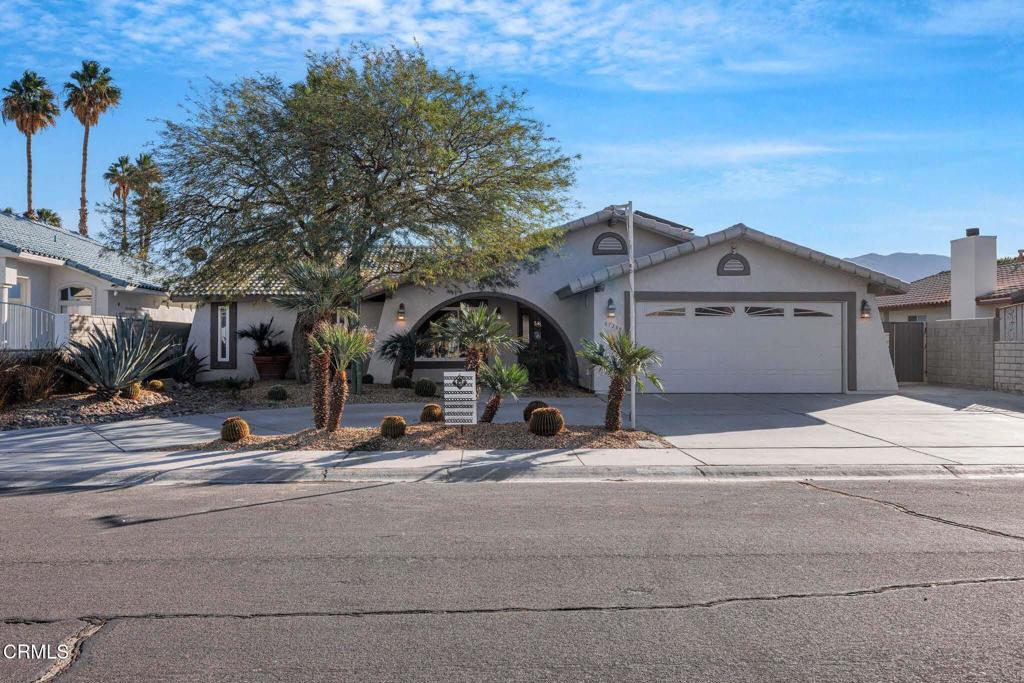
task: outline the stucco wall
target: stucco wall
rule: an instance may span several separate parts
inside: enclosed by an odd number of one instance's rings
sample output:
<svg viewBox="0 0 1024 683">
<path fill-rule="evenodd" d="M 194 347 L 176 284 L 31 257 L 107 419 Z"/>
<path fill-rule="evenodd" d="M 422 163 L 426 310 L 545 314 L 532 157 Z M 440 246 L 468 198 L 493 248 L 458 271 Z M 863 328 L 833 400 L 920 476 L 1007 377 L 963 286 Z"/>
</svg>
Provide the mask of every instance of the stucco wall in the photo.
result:
<svg viewBox="0 0 1024 683">
<path fill-rule="evenodd" d="M 927 316 L 925 322 L 937 320 L 945 320 L 950 318 L 950 308 L 947 304 L 946 306 L 935 306 L 915 308 L 892 309 L 887 311 L 883 311 L 882 315 L 883 321 L 894 322 L 907 322 L 911 316 Z"/>
<path fill-rule="evenodd" d="M 1024 342 L 994 342 L 994 388 L 1001 391 L 1024 392 Z"/>
<path fill-rule="evenodd" d="M 927 342 L 926 353 L 927 379 L 929 383 L 951 385 L 975 388 L 993 388 L 995 327 L 993 318 L 929 321 L 926 325 Z"/>
<path fill-rule="evenodd" d="M 295 314 L 272 305 L 266 298 L 249 297 L 238 302 L 237 311 L 237 330 L 243 330 L 251 324 L 273 320 L 273 328 L 282 332 L 280 339 L 291 345 L 291 336 L 295 319 Z M 230 377 L 248 378 L 258 376 L 251 355 L 255 345 L 251 340 L 239 339 L 237 345 L 236 369 L 226 369 L 208 370 L 198 376 L 199 381 L 208 381 Z M 200 357 L 206 356 L 208 365 L 211 352 L 211 314 L 209 304 L 202 304 L 196 311 L 189 337 L 189 344 L 194 344 Z"/>
</svg>

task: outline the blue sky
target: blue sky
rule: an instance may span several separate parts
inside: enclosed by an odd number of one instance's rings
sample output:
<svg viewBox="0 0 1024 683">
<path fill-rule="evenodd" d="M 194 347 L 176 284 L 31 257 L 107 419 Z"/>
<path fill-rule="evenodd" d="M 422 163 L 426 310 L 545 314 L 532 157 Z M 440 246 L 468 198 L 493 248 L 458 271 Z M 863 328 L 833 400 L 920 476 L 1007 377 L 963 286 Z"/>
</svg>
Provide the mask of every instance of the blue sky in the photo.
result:
<svg viewBox="0 0 1024 683">
<path fill-rule="evenodd" d="M 155 138 L 158 118 L 174 118 L 191 85 L 263 71 L 300 78 L 305 50 L 344 48 L 353 40 L 421 46 L 435 63 L 472 71 L 487 85 L 529 89 L 528 101 L 567 151 L 582 154 L 575 196 L 583 213 L 632 198 L 637 207 L 709 232 L 740 222 L 840 256 L 901 251 L 948 253 L 948 241 L 970 225 L 999 236 L 1001 255 L 1024 248 L 1024 2 L 1017 0 L 768 1 L 542 0 L 236 0 L 214 3 L 185 0 L 125 0 L 55 1 L 0 0 L 0 82 L 6 83 L 33 67 L 58 87 L 84 57 L 109 65 L 124 91 L 123 106 L 103 119 L 91 138 L 89 187 L 91 204 L 109 196 L 101 172 L 120 154 L 136 154 Z M 77 224 L 81 127 L 68 115 L 35 139 L 36 205 L 57 209 L 68 226 Z M 10 124 L 0 129 L 0 206 L 24 207 L 24 138 Z M 93 211 L 90 230 L 103 227 Z"/>
</svg>

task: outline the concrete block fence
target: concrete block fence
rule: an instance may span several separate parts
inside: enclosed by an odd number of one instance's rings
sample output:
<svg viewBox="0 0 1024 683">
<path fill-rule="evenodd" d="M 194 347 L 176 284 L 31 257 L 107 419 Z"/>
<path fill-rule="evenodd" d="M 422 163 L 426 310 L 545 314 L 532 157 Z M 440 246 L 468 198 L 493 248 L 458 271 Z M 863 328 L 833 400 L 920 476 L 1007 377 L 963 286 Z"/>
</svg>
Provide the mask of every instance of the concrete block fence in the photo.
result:
<svg viewBox="0 0 1024 683">
<path fill-rule="evenodd" d="M 1024 392 L 1024 342 L 1004 342 L 996 341 L 994 345 L 994 388 L 1001 391 Z"/>
<path fill-rule="evenodd" d="M 927 379 L 929 383 L 988 389 L 994 388 L 996 327 L 994 318 L 929 321 L 926 328 L 927 341 L 926 350 Z"/>
</svg>

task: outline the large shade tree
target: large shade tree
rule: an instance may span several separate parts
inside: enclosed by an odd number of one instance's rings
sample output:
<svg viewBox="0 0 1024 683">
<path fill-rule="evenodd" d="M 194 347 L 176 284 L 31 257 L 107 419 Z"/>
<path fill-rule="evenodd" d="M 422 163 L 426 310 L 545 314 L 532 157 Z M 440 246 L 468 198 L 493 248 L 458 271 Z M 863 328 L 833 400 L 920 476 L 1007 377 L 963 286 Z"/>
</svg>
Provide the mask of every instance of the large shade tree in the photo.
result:
<svg viewBox="0 0 1024 683">
<path fill-rule="evenodd" d="M 310 55 L 304 80 L 290 85 L 273 76 L 259 76 L 217 86 L 194 98 L 185 121 L 166 121 L 156 156 L 165 177 L 166 209 L 160 236 L 168 259 L 183 259 L 188 248 L 200 247 L 210 256 L 195 275 L 218 280 L 225 292 L 244 290 L 254 268 L 280 268 L 299 257 L 333 259 L 362 273 L 367 287 L 392 287 L 403 281 L 420 283 L 477 281 L 493 285 L 513 282 L 519 267 L 531 265 L 559 236 L 546 228 L 564 215 L 574 175 L 574 158 L 563 153 L 525 106 L 522 93 L 482 89 L 471 75 L 432 67 L 421 52 L 359 46 L 344 54 Z"/>
<path fill-rule="evenodd" d="M 27 203 L 25 215 L 31 218 L 35 217 L 32 192 L 33 172 L 32 139 L 34 135 L 44 129 L 55 125 L 56 119 L 60 112 L 53 89 L 49 88 L 45 79 L 33 71 L 26 70 L 21 78 L 12 82 L 9 86 L 3 89 L 4 96 L 0 113 L 4 122 L 13 121 L 16 127 L 26 138 L 27 190 Z"/>
<path fill-rule="evenodd" d="M 88 234 L 87 186 L 86 180 L 89 138 L 91 128 L 97 124 L 101 115 L 119 104 L 121 99 L 121 89 L 113 83 L 109 67 L 101 67 L 99 63 L 93 60 L 84 60 L 80 69 L 72 72 L 69 80 L 64 85 L 65 100 L 64 109 L 71 111 L 84 128 L 80 185 L 80 202 L 78 231 L 84 236 Z"/>
</svg>

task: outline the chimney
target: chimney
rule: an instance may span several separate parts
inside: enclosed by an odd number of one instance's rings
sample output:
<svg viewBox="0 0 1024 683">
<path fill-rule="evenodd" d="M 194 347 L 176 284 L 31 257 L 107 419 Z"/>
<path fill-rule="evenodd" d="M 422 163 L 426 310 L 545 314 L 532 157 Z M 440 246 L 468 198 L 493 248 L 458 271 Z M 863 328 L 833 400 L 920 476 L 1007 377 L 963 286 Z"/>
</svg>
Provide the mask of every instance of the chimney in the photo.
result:
<svg viewBox="0 0 1024 683">
<path fill-rule="evenodd" d="M 951 318 L 958 319 L 988 317 L 985 311 L 976 304 L 976 297 L 990 293 L 996 289 L 996 275 L 997 253 L 996 236 L 981 236 L 979 228 L 968 228 L 965 237 L 951 241 Z"/>
</svg>

